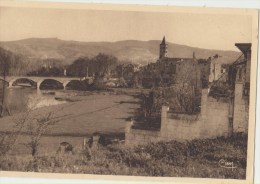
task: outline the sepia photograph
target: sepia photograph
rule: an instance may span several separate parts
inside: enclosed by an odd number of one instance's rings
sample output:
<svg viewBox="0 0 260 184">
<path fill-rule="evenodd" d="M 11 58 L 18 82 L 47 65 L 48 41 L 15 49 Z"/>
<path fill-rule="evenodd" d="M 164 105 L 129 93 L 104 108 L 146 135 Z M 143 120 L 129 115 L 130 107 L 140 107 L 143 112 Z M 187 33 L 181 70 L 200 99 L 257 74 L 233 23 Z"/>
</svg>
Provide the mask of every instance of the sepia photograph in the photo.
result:
<svg viewBox="0 0 260 184">
<path fill-rule="evenodd" d="M 230 179 L 253 181 L 253 171 L 256 93 L 256 84 L 258 11 L 251 9 L 191 8 L 110 5 L 80 4 L 50 3 L 14 5 L 0 3 L 0 172 L 5 173 L 21 172 L 28 173 L 56 173 L 86 175 L 138 176 L 158 178 L 165 177 L 183 178 Z"/>
</svg>

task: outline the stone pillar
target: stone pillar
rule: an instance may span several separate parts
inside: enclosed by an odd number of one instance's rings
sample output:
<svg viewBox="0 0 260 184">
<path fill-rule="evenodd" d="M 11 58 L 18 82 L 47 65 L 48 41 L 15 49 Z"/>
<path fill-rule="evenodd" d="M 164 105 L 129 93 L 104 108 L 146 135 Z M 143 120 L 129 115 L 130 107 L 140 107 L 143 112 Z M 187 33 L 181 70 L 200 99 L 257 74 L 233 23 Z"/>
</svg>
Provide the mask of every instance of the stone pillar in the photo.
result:
<svg viewBox="0 0 260 184">
<path fill-rule="evenodd" d="M 41 82 L 37 82 L 36 86 L 37 84 L 37 90 L 41 90 L 40 89 Z"/>
<path fill-rule="evenodd" d="M 162 106 L 161 115 L 161 125 L 160 132 L 162 137 L 166 137 L 167 135 L 168 118 L 167 113 L 168 115 L 169 107 L 167 106 Z"/>
<path fill-rule="evenodd" d="M 11 88 L 13 84 L 13 82 L 11 81 L 9 82 L 8 83 L 8 87 Z"/>
<path fill-rule="evenodd" d="M 88 147 L 87 142 L 88 144 L 87 139 L 85 136 L 83 139 L 83 143 L 82 148 L 83 150 L 87 148 L 85 147 Z"/>
<path fill-rule="evenodd" d="M 99 142 L 100 136 L 98 135 L 94 135 L 92 136 L 93 140 L 93 143 L 91 148 L 94 149 L 99 149 Z"/>
<path fill-rule="evenodd" d="M 234 113 L 234 96 L 231 92 L 229 96 L 229 113 L 228 117 L 229 121 L 228 130 L 228 136 L 232 136 L 233 134 L 233 129 Z"/>
<path fill-rule="evenodd" d="M 246 114 L 248 113 L 246 107 L 246 102 L 244 97 L 243 96 L 243 83 L 241 82 L 236 82 L 235 86 L 234 99 L 234 110 L 233 127 L 233 131 L 236 132 L 246 132 L 248 127 L 248 121 L 247 116 Z"/>
<path fill-rule="evenodd" d="M 15 79 L 11 80 L 7 83 L 10 84 L 8 86 L 9 88 L 13 87 L 13 83 L 17 80 Z"/>
<path fill-rule="evenodd" d="M 128 121 L 126 124 L 125 131 L 125 144 L 129 145 L 130 143 L 131 145 L 131 128 L 133 124 L 133 120 L 131 120 L 132 121 Z"/>
<path fill-rule="evenodd" d="M 130 121 L 129 121 L 126 123 L 125 132 L 128 133 L 131 131 L 131 128 L 133 124 L 133 120 L 132 120 Z"/>
<path fill-rule="evenodd" d="M 200 113 L 203 120 L 207 118 L 206 115 L 207 117 L 207 104 L 209 89 L 205 88 L 207 89 L 202 89 L 201 104 L 201 108 L 200 112 L 201 111 Z"/>
<path fill-rule="evenodd" d="M 66 87 L 67 83 L 66 82 L 62 83 L 63 85 L 63 89 L 66 90 Z"/>
</svg>

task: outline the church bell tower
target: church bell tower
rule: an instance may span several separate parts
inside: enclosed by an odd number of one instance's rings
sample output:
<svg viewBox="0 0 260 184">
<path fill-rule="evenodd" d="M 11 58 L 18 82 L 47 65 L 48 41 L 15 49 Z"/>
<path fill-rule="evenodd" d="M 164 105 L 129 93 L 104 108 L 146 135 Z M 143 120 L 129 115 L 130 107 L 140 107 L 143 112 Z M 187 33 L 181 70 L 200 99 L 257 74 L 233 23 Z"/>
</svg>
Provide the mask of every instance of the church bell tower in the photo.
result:
<svg viewBox="0 0 260 184">
<path fill-rule="evenodd" d="M 161 59 L 165 57 L 167 57 L 167 45 L 165 40 L 165 36 L 164 36 L 162 41 L 160 45 L 159 59 Z"/>
</svg>

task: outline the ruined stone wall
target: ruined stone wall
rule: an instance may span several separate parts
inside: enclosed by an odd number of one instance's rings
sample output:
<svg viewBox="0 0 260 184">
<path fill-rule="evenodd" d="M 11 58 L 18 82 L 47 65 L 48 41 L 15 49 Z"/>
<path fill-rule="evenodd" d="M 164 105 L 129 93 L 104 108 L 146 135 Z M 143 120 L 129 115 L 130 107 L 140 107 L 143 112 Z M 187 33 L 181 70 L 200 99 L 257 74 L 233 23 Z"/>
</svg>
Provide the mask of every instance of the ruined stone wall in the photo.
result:
<svg viewBox="0 0 260 184">
<path fill-rule="evenodd" d="M 205 138 L 214 138 L 220 136 L 228 136 L 231 129 L 229 119 L 232 115 L 234 110 L 234 120 L 233 122 L 234 132 L 247 132 L 248 106 L 246 102 L 245 97 L 242 96 L 243 85 L 236 85 L 235 95 L 234 102 L 234 109 L 232 104 L 229 98 L 218 98 L 218 99 L 208 96 L 208 89 L 202 89 L 201 112 L 196 115 L 178 114 L 169 112 L 169 107 L 165 106 L 162 107 L 161 118 L 161 127 L 160 131 L 137 130 L 131 128 L 131 125 L 128 125 L 126 129 L 126 144 L 138 144 L 161 141 L 161 140 L 165 141 L 174 140 L 182 141 Z"/>
<path fill-rule="evenodd" d="M 201 116 L 202 127 L 201 130 L 201 135 L 202 137 L 211 138 L 219 136 L 228 136 L 229 126 L 230 104 L 229 98 L 217 98 L 217 99 L 207 95 L 206 89 L 205 91 L 204 89 L 202 97 Z"/>
<path fill-rule="evenodd" d="M 146 144 L 152 142 L 157 142 L 161 140 L 162 140 L 160 136 L 160 131 L 156 131 L 144 130 L 135 129 L 131 128 L 132 124 L 132 122 L 128 122 L 127 127 L 126 125 L 125 136 L 125 144 L 128 145 L 135 145 Z"/>
<path fill-rule="evenodd" d="M 235 86 L 234 99 L 234 115 L 233 124 L 234 132 L 247 132 L 248 128 L 249 111 L 248 96 L 244 96 L 243 93 L 244 84 L 241 82 L 236 82 Z"/>
<path fill-rule="evenodd" d="M 186 140 L 191 140 L 196 138 L 200 138 L 200 127 L 201 129 L 200 117 L 195 115 L 191 116 L 184 114 L 179 115 L 170 113 L 167 112 L 165 108 L 161 111 L 164 111 L 164 116 L 162 116 L 161 123 L 161 129 L 160 134 L 161 132 L 161 137 L 168 140 L 169 139 L 181 141 Z"/>
<path fill-rule="evenodd" d="M 161 131 L 161 137 L 163 137 L 181 141 L 184 140 L 190 140 L 200 138 L 213 138 L 219 136 L 228 136 L 229 119 L 228 121 L 229 111 L 229 102 L 225 99 L 221 99 L 217 100 L 207 95 L 208 91 L 204 89 L 202 93 L 201 113 L 197 115 L 177 114 L 168 113 L 167 107 L 162 107 Z"/>
</svg>

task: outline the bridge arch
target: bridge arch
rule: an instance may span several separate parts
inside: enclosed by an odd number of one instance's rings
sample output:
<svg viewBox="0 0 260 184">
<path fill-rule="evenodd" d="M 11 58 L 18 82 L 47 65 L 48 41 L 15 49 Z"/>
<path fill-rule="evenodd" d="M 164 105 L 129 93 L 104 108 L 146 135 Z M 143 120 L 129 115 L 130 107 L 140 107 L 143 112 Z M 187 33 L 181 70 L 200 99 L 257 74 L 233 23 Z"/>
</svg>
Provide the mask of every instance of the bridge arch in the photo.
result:
<svg viewBox="0 0 260 184">
<path fill-rule="evenodd" d="M 52 90 L 64 89 L 63 82 L 55 79 L 44 79 L 37 82 L 37 89 L 43 90 L 46 89 L 54 89 Z"/>
<path fill-rule="evenodd" d="M 24 86 L 28 85 L 28 87 L 35 87 L 37 86 L 37 82 L 31 79 L 27 78 L 16 78 L 9 81 L 9 87 L 15 86 L 26 85 Z"/>
<path fill-rule="evenodd" d="M 76 79 L 71 79 L 73 80 L 69 80 L 63 83 L 64 87 L 64 89 L 79 90 L 81 90 L 85 88 L 85 82 L 87 81 L 83 81 Z"/>
</svg>

